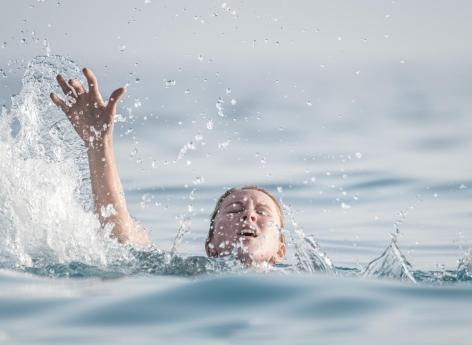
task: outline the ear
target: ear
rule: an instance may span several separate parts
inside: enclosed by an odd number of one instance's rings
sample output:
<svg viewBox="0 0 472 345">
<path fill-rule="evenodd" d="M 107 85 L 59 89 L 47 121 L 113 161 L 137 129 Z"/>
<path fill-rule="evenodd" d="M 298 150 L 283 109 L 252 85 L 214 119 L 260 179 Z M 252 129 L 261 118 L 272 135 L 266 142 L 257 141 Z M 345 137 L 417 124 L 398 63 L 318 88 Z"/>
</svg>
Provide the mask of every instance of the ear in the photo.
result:
<svg viewBox="0 0 472 345">
<path fill-rule="evenodd" d="M 210 246 L 211 242 L 211 241 L 210 237 L 208 237 L 205 243 L 205 250 L 208 257 L 216 257 L 218 256 L 216 251 L 214 247 Z"/>
<path fill-rule="evenodd" d="M 284 241 L 281 239 L 279 243 L 279 248 L 277 252 L 274 256 L 271 261 L 274 263 L 278 263 L 281 261 L 282 261 L 285 256 L 286 252 L 286 248 L 285 241 Z"/>
</svg>

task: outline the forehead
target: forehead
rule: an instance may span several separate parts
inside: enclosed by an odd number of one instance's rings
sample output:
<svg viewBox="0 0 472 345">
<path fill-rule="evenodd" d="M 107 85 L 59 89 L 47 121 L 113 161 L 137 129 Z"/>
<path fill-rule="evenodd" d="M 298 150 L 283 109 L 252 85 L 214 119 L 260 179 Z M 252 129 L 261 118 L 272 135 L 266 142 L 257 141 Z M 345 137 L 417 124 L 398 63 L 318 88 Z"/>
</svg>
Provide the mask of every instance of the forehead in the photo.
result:
<svg viewBox="0 0 472 345">
<path fill-rule="evenodd" d="M 225 206 L 237 202 L 245 203 L 252 202 L 256 204 L 263 204 L 270 207 L 277 208 L 276 203 L 266 193 L 256 190 L 249 189 L 247 190 L 237 190 L 232 193 L 226 197 L 223 201 L 222 205 Z"/>
</svg>

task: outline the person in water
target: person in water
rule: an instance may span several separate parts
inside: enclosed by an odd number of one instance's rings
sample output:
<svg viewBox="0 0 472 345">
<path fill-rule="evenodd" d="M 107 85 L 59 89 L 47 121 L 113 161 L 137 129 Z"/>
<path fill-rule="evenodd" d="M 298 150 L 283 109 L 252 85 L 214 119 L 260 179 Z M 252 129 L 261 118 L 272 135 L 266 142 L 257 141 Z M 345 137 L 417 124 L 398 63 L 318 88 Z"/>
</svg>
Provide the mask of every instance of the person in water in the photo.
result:
<svg viewBox="0 0 472 345">
<path fill-rule="evenodd" d="M 62 75 L 57 75 L 57 81 L 65 95 L 64 99 L 53 93 L 50 96 L 54 104 L 63 111 L 86 146 L 90 172 L 95 211 L 103 228 L 107 223 L 112 225 L 111 233 L 120 243 L 143 247 L 150 245 L 151 241 L 147 230 L 132 219 L 128 211 L 114 156 L 113 141 L 113 128 L 117 105 L 127 90 L 122 87 L 113 91 L 106 104 L 100 93 L 96 77 L 90 69 L 84 67 L 83 72 L 88 84 L 88 91 L 80 81 L 71 79 L 66 81 Z M 205 245 L 206 254 L 211 257 L 219 257 L 234 255 L 245 265 L 254 265 L 266 263 L 278 263 L 284 258 L 286 250 L 285 240 L 281 230 L 283 226 L 283 210 L 277 199 L 266 190 L 255 186 L 228 189 L 218 200 L 211 216 L 209 233 Z"/>
</svg>

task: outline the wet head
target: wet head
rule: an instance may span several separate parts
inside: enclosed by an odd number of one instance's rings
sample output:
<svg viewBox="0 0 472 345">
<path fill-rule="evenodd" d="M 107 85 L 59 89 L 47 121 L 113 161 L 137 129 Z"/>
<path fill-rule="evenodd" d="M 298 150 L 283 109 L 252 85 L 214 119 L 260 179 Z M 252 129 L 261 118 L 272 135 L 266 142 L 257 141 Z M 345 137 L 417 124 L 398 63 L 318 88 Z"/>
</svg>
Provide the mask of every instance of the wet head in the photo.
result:
<svg viewBox="0 0 472 345">
<path fill-rule="evenodd" d="M 223 194 L 218 201 L 214 212 L 212 216 L 209 234 L 206 243 L 206 253 L 212 257 L 218 257 L 234 255 L 245 264 L 276 263 L 282 260 L 285 254 L 285 241 L 281 231 L 283 227 L 283 216 L 282 209 L 277 199 L 264 189 L 256 187 L 244 187 L 240 189 L 232 189 Z"/>
</svg>

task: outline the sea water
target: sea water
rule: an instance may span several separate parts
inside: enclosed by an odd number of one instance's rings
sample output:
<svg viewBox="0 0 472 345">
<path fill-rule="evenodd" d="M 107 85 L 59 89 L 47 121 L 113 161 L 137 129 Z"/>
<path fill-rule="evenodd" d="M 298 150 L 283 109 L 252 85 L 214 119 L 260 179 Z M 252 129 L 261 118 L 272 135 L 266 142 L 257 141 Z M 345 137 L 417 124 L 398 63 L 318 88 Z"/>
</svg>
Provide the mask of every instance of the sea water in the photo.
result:
<svg viewBox="0 0 472 345">
<path fill-rule="evenodd" d="M 155 246 L 144 251 L 124 246 L 109 238 L 109 229 L 101 229 L 92 210 L 89 173 L 84 149 L 64 115 L 47 98 L 51 91 L 59 92 L 54 77 L 59 72 L 70 78 L 80 78 L 80 70 L 74 60 L 61 56 L 38 56 L 25 67 L 21 88 L 0 116 L 0 341 L 13 344 L 64 343 L 242 343 L 359 343 L 466 344 L 470 343 L 472 261 L 468 251 L 472 234 L 470 227 L 471 167 L 467 157 L 471 147 L 469 113 L 462 96 L 420 82 L 425 95 L 417 95 L 397 79 L 397 85 L 378 87 L 366 83 L 360 95 L 376 89 L 377 98 L 351 99 L 344 110 L 322 103 L 336 100 L 327 94 L 332 84 L 317 85 L 318 99 L 304 99 L 297 93 L 277 88 L 261 91 L 260 86 L 228 71 L 227 76 L 233 86 L 178 92 L 178 84 L 166 81 L 157 92 L 156 99 L 141 99 L 138 86 L 121 108 L 114 128 L 117 158 L 131 214 L 150 230 Z M 270 189 L 284 203 L 288 254 L 283 264 L 261 270 L 247 269 L 231 259 L 212 260 L 205 257 L 203 246 L 214 201 L 227 187 L 254 183 Z M 344 97 L 345 90 L 340 89 L 337 97 Z M 196 105 L 195 99 L 211 107 Z"/>
</svg>

